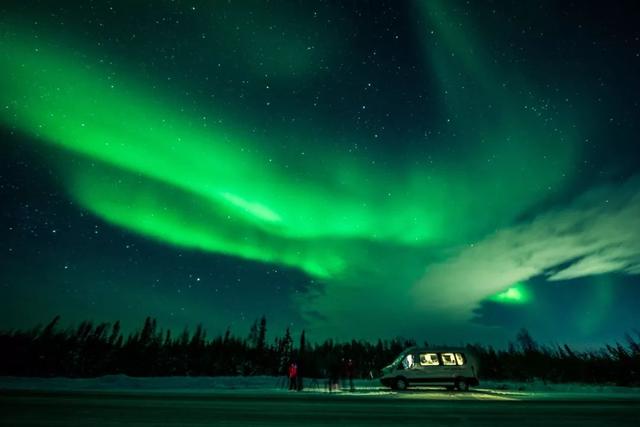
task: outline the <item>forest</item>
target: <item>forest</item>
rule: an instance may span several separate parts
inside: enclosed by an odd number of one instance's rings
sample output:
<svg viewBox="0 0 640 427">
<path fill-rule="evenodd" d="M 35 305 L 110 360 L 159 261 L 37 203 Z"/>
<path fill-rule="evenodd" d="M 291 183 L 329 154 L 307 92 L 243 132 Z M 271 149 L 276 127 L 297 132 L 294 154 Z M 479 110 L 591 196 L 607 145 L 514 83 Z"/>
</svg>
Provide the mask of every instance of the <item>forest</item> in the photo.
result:
<svg viewBox="0 0 640 427">
<path fill-rule="evenodd" d="M 122 374 L 139 377 L 158 376 L 285 375 L 288 364 L 295 360 L 303 377 L 324 378 L 346 358 L 353 360 L 355 377 L 372 379 L 405 348 L 417 345 L 414 340 L 398 338 L 373 342 L 355 340 L 344 342 L 329 340 L 319 343 L 309 342 L 304 331 L 294 338 L 288 328 L 268 343 L 266 318 L 256 319 L 246 336 L 235 336 L 229 329 L 223 334 L 209 338 L 201 324 L 193 330 L 185 329 L 178 335 L 158 327 L 156 319 L 147 316 L 142 327 L 126 335 L 122 333 L 120 322 L 95 324 L 87 320 L 72 328 L 61 328 L 59 315 L 49 323 L 27 330 L 0 331 L 0 376 L 73 377 L 94 377 L 111 374 Z M 550 346 L 538 344 L 526 329 L 522 329 L 507 348 L 500 349 L 476 343 L 467 345 L 466 349 L 478 359 L 481 379 L 511 381 L 575 382 L 629 386 L 640 386 L 640 333 L 626 334 L 625 342 L 606 345 L 597 350 L 577 351 L 566 344 Z"/>
</svg>

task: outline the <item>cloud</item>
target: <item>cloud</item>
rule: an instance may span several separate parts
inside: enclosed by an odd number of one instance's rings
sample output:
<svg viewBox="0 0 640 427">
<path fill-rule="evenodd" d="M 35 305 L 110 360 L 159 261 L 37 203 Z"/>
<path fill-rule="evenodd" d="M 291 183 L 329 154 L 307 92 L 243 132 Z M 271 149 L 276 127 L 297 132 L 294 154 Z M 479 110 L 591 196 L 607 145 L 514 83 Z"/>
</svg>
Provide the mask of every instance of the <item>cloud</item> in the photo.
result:
<svg viewBox="0 0 640 427">
<path fill-rule="evenodd" d="M 443 261 L 428 266 L 425 273 L 411 291 L 422 308 L 470 313 L 479 302 L 519 281 L 523 281 L 538 275 L 546 276 L 548 281 L 565 280 L 606 273 L 640 274 L 640 177 L 636 177 L 620 186 L 604 186 L 587 192 L 567 206 L 551 210 L 536 217 L 530 221 L 499 230 L 478 242 L 459 249 L 455 255 Z"/>
</svg>

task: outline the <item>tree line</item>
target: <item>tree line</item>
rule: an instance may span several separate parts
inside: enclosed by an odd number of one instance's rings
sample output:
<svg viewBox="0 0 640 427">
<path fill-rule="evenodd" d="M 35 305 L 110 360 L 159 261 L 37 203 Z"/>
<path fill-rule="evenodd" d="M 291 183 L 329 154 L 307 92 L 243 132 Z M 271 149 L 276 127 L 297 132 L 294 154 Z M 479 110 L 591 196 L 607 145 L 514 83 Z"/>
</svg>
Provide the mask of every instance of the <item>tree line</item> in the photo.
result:
<svg viewBox="0 0 640 427">
<path fill-rule="evenodd" d="M 156 318 L 147 317 L 141 328 L 126 335 L 122 333 L 120 322 L 95 324 L 86 320 L 74 328 L 59 328 L 59 315 L 48 324 L 27 330 L 0 331 L 0 376 L 71 377 L 93 377 L 111 374 L 123 374 L 142 377 L 151 376 L 286 375 L 288 365 L 294 360 L 304 377 L 327 378 L 348 359 L 353 360 L 355 378 L 373 378 L 403 350 L 417 344 L 414 340 L 398 338 L 390 340 L 337 342 L 330 339 L 320 343 L 308 343 L 304 330 L 295 340 L 288 328 L 271 342 L 267 342 L 267 321 L 264 316 L 253 323 L 246 337 L 235 336 L 228 330 L 223 334 L 210 338 L 201 324 L 192 331 L 186 328 L 175 337 L 171 331 L 158 329 Z M 539 345 L 524 328 L 505 350 L 479 344 L 470 344 L 465 347 L 478 359 L 481 379 L 527 381 L 535 379 L 552 382 L 577 382 L 628 385 L 640 385 L 640 333 L 626 336 L 625 342 L 605 346 L 597 350 L 577 351 L 566 345 Z"/>
</svg>

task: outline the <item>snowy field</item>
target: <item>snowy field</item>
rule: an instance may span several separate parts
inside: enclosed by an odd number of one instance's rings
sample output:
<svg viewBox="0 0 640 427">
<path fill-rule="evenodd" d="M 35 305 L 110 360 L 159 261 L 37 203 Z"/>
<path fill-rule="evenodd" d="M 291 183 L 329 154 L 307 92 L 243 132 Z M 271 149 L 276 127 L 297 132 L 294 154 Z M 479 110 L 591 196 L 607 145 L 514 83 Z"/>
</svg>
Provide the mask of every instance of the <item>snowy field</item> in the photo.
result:
<svg viewBox="0 0 640 427">
<path fill-rule="evenodd" d="M 275 377 L 196 377 L 134 378 L 123 376 L 106 376 L 90 379 L 0 377 L 0 425 L 13 426 L 162 426 L 208 426 L 218 425 L 241 426 L 304 425 L 308 426 L 323 425 L 376 426 L 381 425 L 423 426 L 458 425 L 490 426 L 511 425 L 573 425 L 583 427 L 599 425 L 637 426 L 640 418 L 640 391 L 636 389 L 569 384 L 565 385 L 546 385 L 542 383 L 486 383 L 468 392 L 457 392 L 435 387 L 416 388 L 403 392 L 394 392 L 382 387 L 375 381 L 356 381 L 356 392 L 340 391 L 329 393 L 323 381 L 306 380 L 307 386 L 303 392 L 286 391 L 284 379 Z"/>
<path fill-rule="evenodd" d="M 204 394 L 220 392 L 282 393 L 287 391 L 287 381 L 285 377 L 262 376 L 243 377 L 239 376 L 217 377 L 148 377 L 140 378 L 121 375 L 109 375 L 96 378 L 46 378 L 0 377 L 0 390 L 45 391 L 94 391 L 119 392 L 182 393 Z M 443 387 L 415 387 L 405 392 L 395 392 L 382 386 L 378 380 L 354 380 L 355 394 L 347 391 L 347 383 L 343 384 L 344 388 L 336 390 L 335 394 L 384 395 L 401 397 L 424 393 L 428 397 L 445 396 L 449 398 L 474 397 L 485 395 L 516 399 L 539 398 L 555 399 L 578 398 L 613 399 L 640 398 L 640 388 L 620 387 L 611 385 L 567 384 L 552 384 L 539 381 L 522 383 L 513 382 L 483 381 L 480 386 L 464 393 L 447 390 Z M 316 394 L 329 393 L 326 379 L 305 379 L 305 394 Z"/>
</svg>

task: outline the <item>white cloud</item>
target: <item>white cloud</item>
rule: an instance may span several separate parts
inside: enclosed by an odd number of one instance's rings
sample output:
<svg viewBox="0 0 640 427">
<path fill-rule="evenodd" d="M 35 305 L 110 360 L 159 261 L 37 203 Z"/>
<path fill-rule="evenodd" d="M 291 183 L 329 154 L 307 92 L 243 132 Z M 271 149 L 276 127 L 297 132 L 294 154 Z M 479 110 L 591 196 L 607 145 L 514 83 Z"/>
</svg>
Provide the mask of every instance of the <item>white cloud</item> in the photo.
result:
<svg viewBox="0 0 640 427">
<path fill-rule="evenodd" d="M 566 208 L 550 211 L 540 215 L 528 222 L 495 232 L 476 244 L 460 249 L 456 255 L 442 262 L 428 266 L 425 274 L 412 291 L 422 308 L 469 313 L 481 300 L 506 288 L 515 282 L 526 280 L 536 275 L 547 274 L 549 280 L 563 280 L 606 273 L 640 274 L 640 179 L 634 179 L 619 187 L 602 187 L 587 193 Z"/>
</svg>

